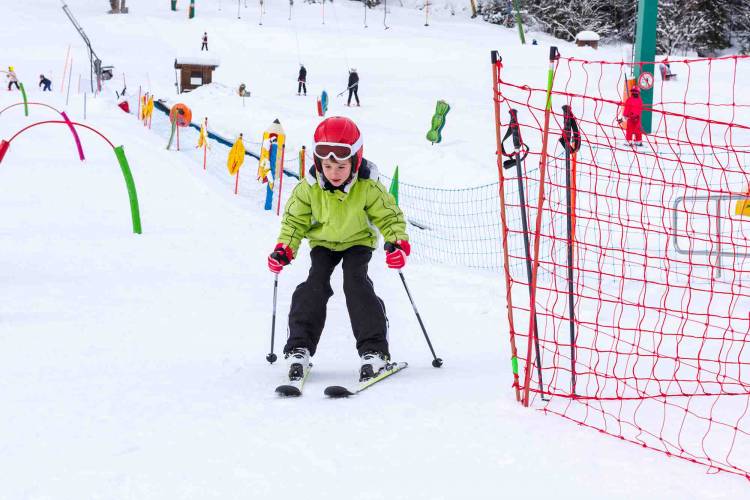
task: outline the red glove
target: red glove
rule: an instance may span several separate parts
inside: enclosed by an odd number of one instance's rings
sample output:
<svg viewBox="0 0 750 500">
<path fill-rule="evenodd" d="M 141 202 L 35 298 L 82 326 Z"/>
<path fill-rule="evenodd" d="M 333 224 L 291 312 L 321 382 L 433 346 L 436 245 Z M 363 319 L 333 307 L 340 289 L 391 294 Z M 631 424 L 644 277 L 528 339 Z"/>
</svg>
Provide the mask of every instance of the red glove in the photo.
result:
<svg viewBox="0 0 750 500">
<path fill-rule="evenodd" d="M 294 257 L 292 248 L 283 243 L 278 243 L 273 251 L 268 258 L 268 266 L 270 271 L 276 274 L 280 273 L 284 266 L 289 264 Z"/>
<path fill-rule="evenodd" d="M 389 268 L 396 269 L 401 269 L 406 263 L 406 258 L 410 253 L 410 245 L 408 241 L 404 240 L 398 240 L 393 243 L 385 243 L 386 257 L 386 262 Z"/>
</svg>

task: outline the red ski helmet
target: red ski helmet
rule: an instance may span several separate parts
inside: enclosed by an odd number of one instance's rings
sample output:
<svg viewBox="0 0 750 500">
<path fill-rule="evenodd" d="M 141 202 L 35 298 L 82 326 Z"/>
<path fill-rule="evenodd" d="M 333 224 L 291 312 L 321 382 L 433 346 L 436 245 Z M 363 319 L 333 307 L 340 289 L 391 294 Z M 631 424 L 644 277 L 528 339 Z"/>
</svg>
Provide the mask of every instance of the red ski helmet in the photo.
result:
<svg viewBox="0 0 750 500">
<path fill-rule="evenodd" d="M 640 95 L 640 90 L 638 86 L 636 85 L 631 88 L 630 92 L 632 96 L 636 97 Z"/>
<path fill-rule="evenodd" d="M 317 170 L 322 170 L 322 159 L 333 157 L 338 160 L 352 159 L 352 174 L 356 174 L 362 162 L 363 152 L 363 144 L 361 132 L 353 121 L 347 117 L 333 116 L 325 119 L 319 124 L 314 133 L 313 155 L 315 164 Z"/>
</svg>

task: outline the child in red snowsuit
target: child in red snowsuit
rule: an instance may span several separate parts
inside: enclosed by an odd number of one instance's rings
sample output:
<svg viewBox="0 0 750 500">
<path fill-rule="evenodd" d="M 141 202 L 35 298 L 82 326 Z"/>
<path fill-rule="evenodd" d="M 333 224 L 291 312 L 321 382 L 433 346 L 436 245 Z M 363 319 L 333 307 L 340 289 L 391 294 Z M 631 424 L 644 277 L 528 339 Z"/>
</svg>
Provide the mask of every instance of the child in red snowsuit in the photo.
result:
<svg viewBox="0 0 750 500">
<path fill-rule="evenodd" d="M 643 103 L 640 96 L 640 89 L 636 86 L 631 87 L 631 95 L 626 101 L 624 107 L 623 115 L 626 119 L 626 139 L 630 144 L 634 139 L 637 145 L 642 145 L 642 139 L 641 116 L 643 108 Z"/>
</svg>

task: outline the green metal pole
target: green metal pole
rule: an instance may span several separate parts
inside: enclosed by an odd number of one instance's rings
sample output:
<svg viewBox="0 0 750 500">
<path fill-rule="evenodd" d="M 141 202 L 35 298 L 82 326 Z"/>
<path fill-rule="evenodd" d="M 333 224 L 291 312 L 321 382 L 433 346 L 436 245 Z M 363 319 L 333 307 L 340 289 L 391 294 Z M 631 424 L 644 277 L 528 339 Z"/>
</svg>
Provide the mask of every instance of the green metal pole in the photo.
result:
<svg viewBox="0 0 750 500">
<path fill-rule="evenodd" d="M 513 5 L 516 13 L 515 17 L 519 32 L 521 43 L 525 45 L 525 38 L 521 15 L 519 9 L 518 0 L 513 0 Z"/>
<path fill-rule="evenodd" d="M 136 189 L 130 168 L 122 146 L 117 146 L 114 150 L 122 171 L 127 187 L 130 202 L 133 232 L 137 234 L 142 234 L 141 222 L 140 218 L 139 207 L 137 196 Z"/>
<path fill-rule="evenodd" d="M 635 46 L 635 63 L 644 62 L 643 66 L 635 65 L 632 73 L 638 85 L 640 75 L 645 71 L 652 75 L 652 83 L 654 79 L 654 63 L 656 52 L 656 40 L 658 5 L 658 0 L 639 0 Z M 653 87 L 648 89 L 642 89 L 641 95 L 644 105 L 644 110 L 641 116 L 641 122 L 644 133 L 649 134 L 652 130 L 652 114 L 651 110 L 653 103 Z"/>
</svg>

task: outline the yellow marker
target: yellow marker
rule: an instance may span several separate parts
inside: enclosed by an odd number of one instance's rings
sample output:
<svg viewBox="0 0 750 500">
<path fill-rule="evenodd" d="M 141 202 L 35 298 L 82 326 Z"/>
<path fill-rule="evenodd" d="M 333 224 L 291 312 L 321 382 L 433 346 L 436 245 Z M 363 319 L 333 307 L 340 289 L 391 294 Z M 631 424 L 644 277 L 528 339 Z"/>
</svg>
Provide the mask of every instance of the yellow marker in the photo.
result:
<svg viewBox="0 0 750 500">
<path fill-rule="evenodd" d="M 207 133 L 205 125 L 205 121 L 201 126 L 198 139 L 197 148 L 207 146 Z"/>
<path fill-rule="evenodd" d="M 230 175 L 236 175 L 240 168 L 244 162 L 245 156 L 245 150 L 242 138 L 242 133 L 236 141 L 230 150 L 227 162 L 228 172 L 229 170 Z"/>
</svg>

